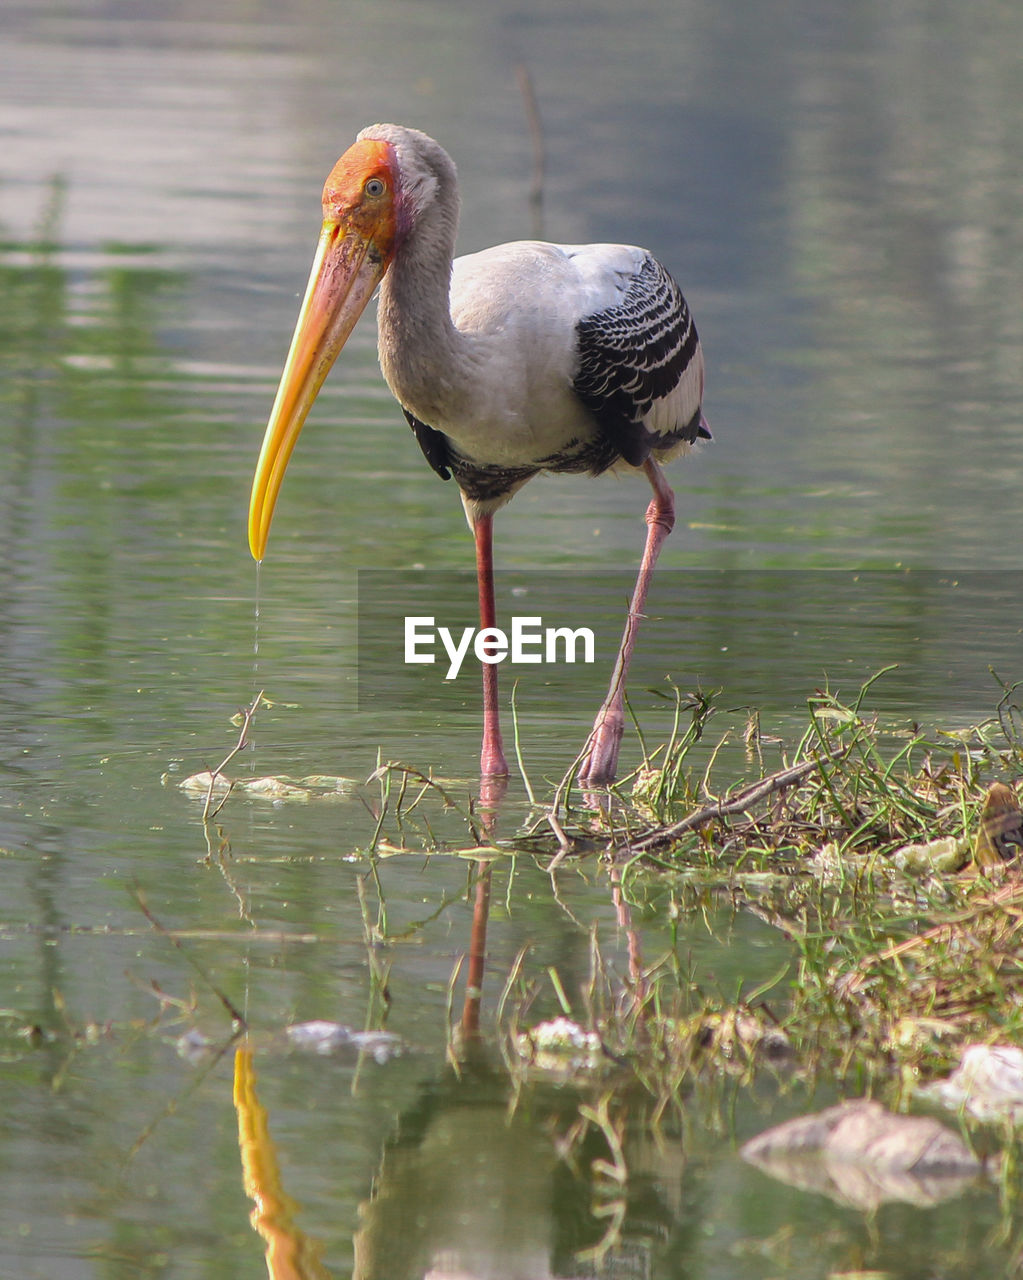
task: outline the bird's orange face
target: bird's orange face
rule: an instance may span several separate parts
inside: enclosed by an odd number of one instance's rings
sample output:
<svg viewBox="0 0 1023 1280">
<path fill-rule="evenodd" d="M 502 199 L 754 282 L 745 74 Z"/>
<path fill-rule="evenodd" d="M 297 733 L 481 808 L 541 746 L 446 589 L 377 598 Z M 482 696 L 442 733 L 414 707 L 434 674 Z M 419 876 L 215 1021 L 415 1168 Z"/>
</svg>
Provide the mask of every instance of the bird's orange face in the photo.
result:
<svg viewBox="0 0 1023 1280">
<path fill-rule="evenodd" d="M 263 559 L 273 513 L 286 467 L 306 417 L 332 365 L 393 258 L 399 234 L 399 200 L 397 170 L 392 147 L 386 142 L 366 139 L 356 143 L 337 161 L 323 189 L 323 226 L 303 302 L 266 431 L 252 486 L 249 519 L 249 545 L 255 560 Z"/>
<path fill-rule="evenodd" d="M 324 224 L 342 225 L 374 242 L 383 252 L 392 251 L 397 232 L 396 199 L 396 173 L 393 149 L 388 142 L 367 139 L 356 143 L 338 160 L 325 182 L 322 197 Z"/>
</svg>

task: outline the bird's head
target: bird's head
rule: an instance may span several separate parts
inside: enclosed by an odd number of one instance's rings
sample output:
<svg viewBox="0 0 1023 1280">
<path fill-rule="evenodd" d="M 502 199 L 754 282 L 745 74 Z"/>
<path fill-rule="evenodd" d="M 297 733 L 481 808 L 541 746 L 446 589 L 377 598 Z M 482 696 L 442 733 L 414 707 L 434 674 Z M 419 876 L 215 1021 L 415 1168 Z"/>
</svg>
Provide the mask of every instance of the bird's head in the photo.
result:
<svg viewBox="0 0 1023 1280">
<path fill-rule="evenodd" d="M 395 147 L 384 139 L 361 138 L 341 156 L 326 179 L 322 195 L 323 223 L 324 233 L 330 230 L 335 237 L 360 237 L 370 255 L 389 263 L 398 238 L 401 197 L 400 172 Z"/>
<path fill-rule="evenodd" d="M 406 238 L 429 217 L 436 219 L 444 237 L 453 244 L 458 207 L 456 168 L 448 155 L 429 135 L 399 125 L 380 124 L 364 129 L 332 169 L 323 189 L 323 224 L 315 259 L 264 439 L 253 482 L 249 516 L 249 543 L 254 558 L 262 560 L 282 479 L 304 421 L 330 369 L 375 290 Z"/>
<path fill-rule="evenodd" d="M 323 225 L 309 280 L 267 428 L 253 481 L 249 517 L 249 544 L 255 560 L 263 559 L 271 521 L 284 473 L 305 419 L 329 371 L 393 258 L 408 217 L 401 187 L 399 163 L 394 145 L 389 140 L 361 137 L 339 160 L 328 177 L 323 190 Z"/>
</svg>

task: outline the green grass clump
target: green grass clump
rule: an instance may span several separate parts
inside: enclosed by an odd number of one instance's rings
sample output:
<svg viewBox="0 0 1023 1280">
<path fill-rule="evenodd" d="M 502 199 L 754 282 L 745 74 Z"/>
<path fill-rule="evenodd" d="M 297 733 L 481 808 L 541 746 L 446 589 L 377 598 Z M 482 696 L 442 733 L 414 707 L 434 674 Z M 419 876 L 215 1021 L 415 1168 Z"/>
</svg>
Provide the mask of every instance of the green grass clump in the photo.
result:
<svg viewBox="0 0 1023 1280">
<path fill-rule="evenodd" d="M 624 884 L 669 883 L 681 918 L 708 912 L 708 901 L 757 916 L 790 943 L 791 962 L 768 982 L 728 1000 L 702 990 L 695 975 L 684 980 L 678 960 L 648 969 L 633 987 L 634 1004 L 609 1002 L 609 1010 L 629 1009 L 628 1021 L 613 1013 L 605 1029 L 619 1052 L 636 1049 L 652 1089 L 665 1099 L 704 1068 L 750 1071 L 786 1059 L 806 1073 L 826 1065 L 829 1076 L 927 1077 L 947 1069 L 970 1039 L 1023 1043 L 1023 954 L 1017 935 L 1023 906 L 1023 824 L 1014 783 L 1023 772 L 1023 717 L 1009 685 L 990 720 L 953 732 L 883 726 L 864 709 L 871 681 L 849 705 L 826 689 L 808 700 L 809 725 L 792 751 L 764 737 L 757 717 L 748 717 L 742 741 L 745 776 L 722 789 L 713 780 L 729 760 L 726 736 L 707 748 L 715 708 L 703 695 L 680 698 L 675 731 L 663 752 L 613 793 L 612 803 L 595 806 L 591 796 L 566 812 L 565 830 L 575 839 L 605 834 L 604 856 Z"/>
</svg>

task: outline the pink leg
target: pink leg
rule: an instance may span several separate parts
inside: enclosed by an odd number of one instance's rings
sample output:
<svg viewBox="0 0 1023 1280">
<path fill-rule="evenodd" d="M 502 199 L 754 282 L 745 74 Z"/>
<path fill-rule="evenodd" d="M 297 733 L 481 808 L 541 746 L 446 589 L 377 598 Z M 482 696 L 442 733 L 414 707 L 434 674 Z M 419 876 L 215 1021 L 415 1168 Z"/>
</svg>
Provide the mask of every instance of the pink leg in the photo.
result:
<svg viewBox="0 0 1023 1280">
<path fill-rule="evenodd" d="M 499 722 L 497 665 L 490 663 L 483 663 L 483 711 L 484 715 L 481 757 L 481 772 L 484 778 L 507 776 L 508 770 L 504 755 Z M 474 518 L 474 525 L 481 629 L 496 627 L 496 612 L 493 575 L 492 534 L 493 516 L 488 514 Z"/>
<path fill-rule="evenodd" d="M 618 753 L 624 729 L 624 698 L 625 684 L 640 621 L 643 615 L 648 588 L 661 546 L 674 524 L 674 496 L 659 465 L 649 458 L 643 468 L 653 488 L 653 496 L 646 513 L 648 529 L 645 547 L 619 651 L 607 695 L 598 713 L 580 765 L 579 780 L 585 786 L 600 786 L 613 781 L 616 772 Z"/>
</svg>

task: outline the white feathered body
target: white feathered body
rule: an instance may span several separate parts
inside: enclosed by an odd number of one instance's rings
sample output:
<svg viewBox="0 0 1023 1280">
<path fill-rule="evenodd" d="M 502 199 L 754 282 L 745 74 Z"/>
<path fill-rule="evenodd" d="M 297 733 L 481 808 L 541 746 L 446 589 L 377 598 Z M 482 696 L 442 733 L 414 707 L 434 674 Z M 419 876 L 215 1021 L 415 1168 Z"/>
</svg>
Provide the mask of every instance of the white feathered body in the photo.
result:
<svg viewBox="0 0 1023 1280">
<path fill-rule="evenodd" d="M 701 413 L 704 373 L 702 352 L 689 310 L 673 279 L 648 251 L 634 246 L 609 244 L 565 245 L 521 240 L 451 260 L 458 209 L 456 175 L 450 158 L 426 136 L 377 125 L 363 135 L 386 137 L 395 145 L 414 215 L 413 228 L 382 284 L 379 319 L 381 369 L 431 463 L 441 475 L 454 474 L 468 505 L 493 510 L 539 470 L 599 472 L 618 465 L 640 466 L 650 456 L 662 461 L 684 451 L 700 436 L 710 436 Z"/>
</svg>

